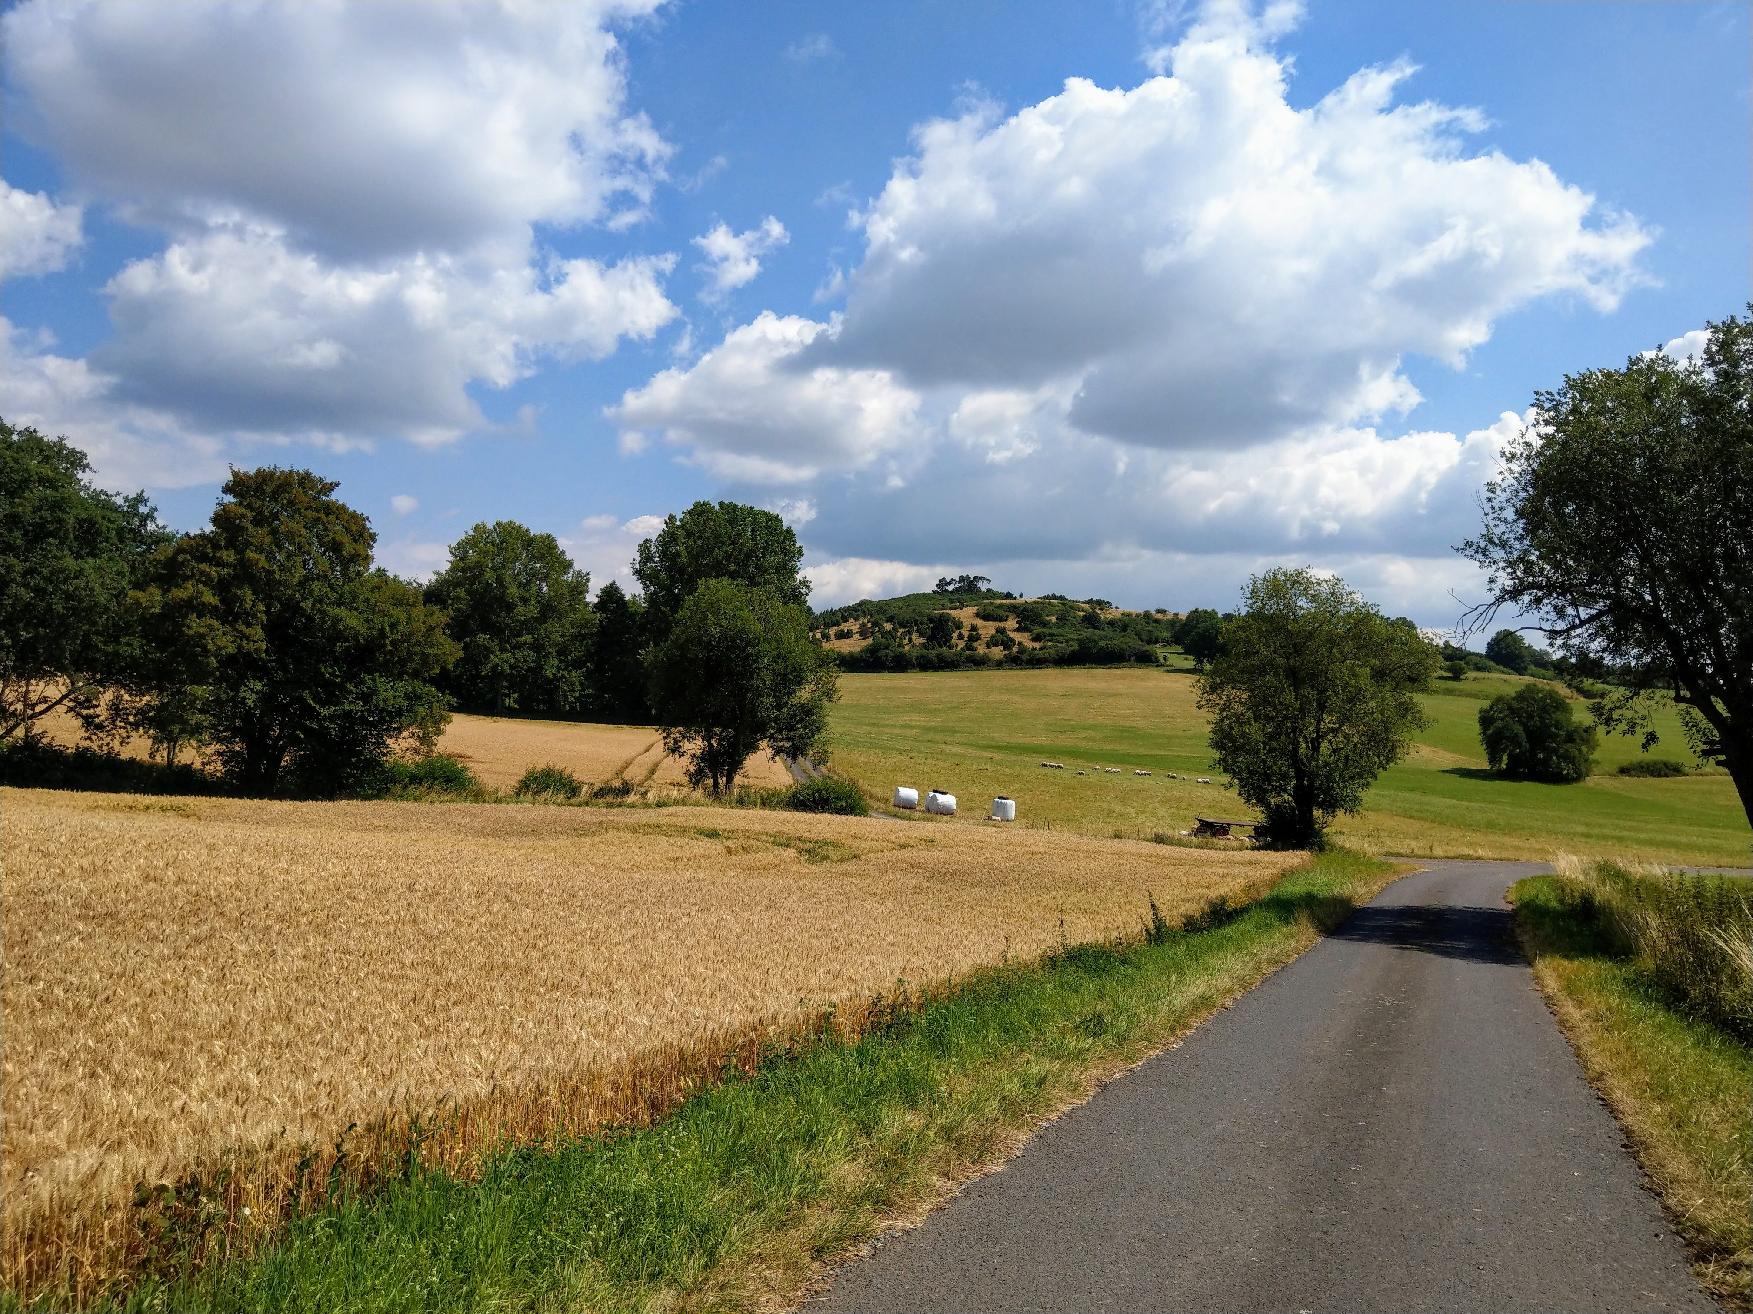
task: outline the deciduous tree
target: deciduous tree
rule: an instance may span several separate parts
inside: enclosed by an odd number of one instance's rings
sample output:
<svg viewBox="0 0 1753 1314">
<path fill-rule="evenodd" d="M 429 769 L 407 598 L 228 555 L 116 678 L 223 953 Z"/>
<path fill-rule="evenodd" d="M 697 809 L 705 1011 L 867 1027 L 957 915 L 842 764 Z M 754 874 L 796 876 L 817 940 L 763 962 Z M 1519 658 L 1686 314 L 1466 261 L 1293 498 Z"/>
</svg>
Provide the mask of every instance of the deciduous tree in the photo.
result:
<svg viewBox="0 0 1753 1314">
<path fill-rule="evenodd" d="M 456 646 L 444 633 L 444 614 L 425 605 L 418 588 L 371 568 L 375 537 L 365 517 L 332 496 L 337 485 L 308 471 L 267 468 L 230 474 L 208 529 L 163 548 L 141 597 L 150 642 L 184 687 L 198 690 L 206 733 L 226 773 L 247 792 L 272 793 L 291 775 L 304 792 L 331 793 L 346 789 L 377 766 L 401 739 L 434 739 L 446 719 L 443 697 L 431 682 L 456 657 Z"/>
<path fill-rule="evenodd" d="M 1425 723 L 1417 694 L 1427 688 L 1439 664 L 1437 650 L 1415 632 L 1394 623 L 1336 579 L 1301 570 L 1276 569 L 1249 581 L 1241 613 L 1224 622 L 1221 648 L 1199 683 L 1199 702 L 1211 717 L 1210 741 L 1219 766 L 1233 778 L 1240 797 L 1263 814 L 1263 838 L 1286 847 L 1317 845 L 1334 815 L 1358 810 L 1369 784 L 1408 750 L 1413 732 Z"/>
<path fill-rule="evenodd" d="M 725 579 L 771 590 L 786 603 L 807 604 L 810 583 L 798 575 L 803 553 L 794 533 L 776 513 L 737 503 L 697 501 L 680 516 L 668 515 L 659 533 L 639 545 L 633 569 L 643 591 L 648 631 L 654 639 L 662 640 L 689 595 L 707 579 Z"/>
<path fill-rule="evenodd" d="M 616 721 L 645 722 L 651 715 L 646 692 L 646 676 L 642 650 L 645 642 L 642 601 L 637 596 L 630 598 L 613 579 L 601 587 L 593 606 L 597 620 L 592 662 L 593 708 L 597 714 Z"/>
<path fill-rule="evenodd" d="M 1504 454 L 1503 474 L 1486 488 L 1483 529 L 1460 550 L 1486 570 L 1490 596 L 1474 613 L 1481 626 L 1504 607 L 1535 619 L 1568 653 L 1610 662 L 1628 683 L 1595 703 L 1596 716 L 1608 730 L 1641 731 L 1648 746 L 1653 695 L 1664 692 L 1679 704 L 1694 751 L 1726 767 L 1753 822 L 1753 521 L 1753 311 L 1747 320 L 1731 316 L 1707 327 L 1702 354 L 1684 363 L 1658 351 L 1631 358 L 1622 369 L 1597 369 L 1566 377 L 1560 389 L 1536 393 L 1532 423 Z"/>
<path fill-rule="evenodd" d="M 451 547 L 449 564 L 427 585 L 426 599 L 448 614 L 447 630 L 460 647 L 460 656 L 446 676 L 445 687 L 463 707 L 478 710 L 571 714 L 583 710 L 588 698 L 592 639 L 598 619 L 590 604 L 588 574 L 577 569 L 553 534 L 537 533 L 514 520 L 477 524 Z"/>
<path fill-rule="evenodd" d="M 28 734 L 39 719 L 57 707 L 90 716 L 133 658 L 137 636 L 136 615 L 128 600 L 155 548 L 169 538 L 143 493 L 121 498 L 92 484 L 87 456 L 65 440 L 0 421 L 0 741 Z"/>
<path fill-rule="evenodd" d="M 682 604 L 666 638 L 650 654 L 650 690 L 667 749 L 685 762 L 691 782 L 721 796 L 729 791 L 749 757 L 762 748 L 775 756 L 803 757 L 814 751 L 824 735 L 827 707 L 837 694 L 832 659 L 810 636 L 808 610 L 774 590 L 729 580 L 708 580 L 693 591 Z"/>
<path fill-rule="evenodd" d="M 1218 652 L 1221 633 L 1221 620 L 1216 610 L 1205 608 L 1194 608 L 1187 613 L 1176 627 L 1176 642 L 1188 656 L 1194 660 L 1196 668 L 1203 671 Z"/>
<path fill-rule="evenodd" d="M 1517 631 L 1505 628 L 1497 631 L 1485 644 L 1484 654 L 1489 660 L 1517 674 L 1525 674 L 1543 654 Z"/>
<path fill-rule="evenodd" d="M 1516 778 L 1559 783 L 1574 783 L 1588 777 L 1597 740 L 1595 726 L 1575 721 L 1568 700 L 1556 690 L 1540 684 L 1527 684 L 1511 693 L 1500 695 L 1482 707 L 1478 715 L 1481 739 L 1491 769 Z"/>
</svg>

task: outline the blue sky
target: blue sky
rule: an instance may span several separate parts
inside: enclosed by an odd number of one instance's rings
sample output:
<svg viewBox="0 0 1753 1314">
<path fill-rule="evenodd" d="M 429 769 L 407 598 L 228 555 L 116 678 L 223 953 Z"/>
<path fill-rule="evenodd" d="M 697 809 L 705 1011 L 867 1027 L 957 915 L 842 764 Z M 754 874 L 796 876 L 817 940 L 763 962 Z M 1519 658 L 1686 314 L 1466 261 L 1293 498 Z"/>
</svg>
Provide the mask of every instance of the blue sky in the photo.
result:
<svg viewBox="0 0 1753 1314">
<path fill-rule="evenodd" d="M 1749 300 L 1749 19 L 1740 3 L 1441 2 L 975 3 L 546 6 L 427 3 L 266 7 L 209 0 L 158 10 L 93 1 L 6 10 L 1 412 L 86 445 L 106 482 L 149 489 L 170 523 L 192 529 L 209 513 L 226 464 L 301 463 L 329 474 L 377 526 L 386 563 L 420 574 L 474 521 L 510 517 L 558 534 L 599 582 L 620 574 L 651 517 L 721 495 L 779 508 L 799 529 L 822 604 L 927 583 L 944 570 L 980 569 L 1010 588 L 1101 594 L 1133 605 L 1227 605 L 1249 572 L 1282 561 L 1331 567 L 1392 610 L 1447 625 L 1476 581 L 1447 548 L 1472 528 L 1477 489 L 1536 387 L 1677 339 Z"/>
</svg>

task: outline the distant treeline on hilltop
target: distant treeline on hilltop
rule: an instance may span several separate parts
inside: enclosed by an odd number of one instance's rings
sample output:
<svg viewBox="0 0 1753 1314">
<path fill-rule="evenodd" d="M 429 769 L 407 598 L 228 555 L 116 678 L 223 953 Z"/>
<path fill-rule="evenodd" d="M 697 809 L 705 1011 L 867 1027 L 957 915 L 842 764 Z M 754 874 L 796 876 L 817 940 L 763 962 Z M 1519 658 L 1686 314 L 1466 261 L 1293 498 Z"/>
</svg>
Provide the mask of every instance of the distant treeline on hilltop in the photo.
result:
<svg viewBox="0 0 1753 1314">
<path fill-rule="evenodd" d="M 817 637 L 834 652 L 843 669 L 859 671 L 934 670 L 994 666 L 1157 664 L 1163 647 L 1180 646 L 1182 638 L 1209 618 L 1214 629 L 1217 614 L 1200 611 L 1182 616 L 1164 609 L 1123 612 L 1101 597 L 1077 600 L 1053 593 L 1029 598 L 992 588 L 985 577 L 963 576 L 939 581 L 937 589 L 887 599 L 865 600 L 816 613 Z"/>
</svg>

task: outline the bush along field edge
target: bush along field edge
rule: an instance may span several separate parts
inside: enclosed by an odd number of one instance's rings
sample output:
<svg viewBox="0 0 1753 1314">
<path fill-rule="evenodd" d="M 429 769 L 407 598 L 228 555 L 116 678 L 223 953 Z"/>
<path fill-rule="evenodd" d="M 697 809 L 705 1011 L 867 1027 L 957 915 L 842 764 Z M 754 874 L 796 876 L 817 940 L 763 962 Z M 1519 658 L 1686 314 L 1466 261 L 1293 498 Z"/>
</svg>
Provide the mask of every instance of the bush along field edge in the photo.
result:
<svg viewBox="0 0 1753 1314">
<path fill-rule="evenodd" d="M 1525 878 L 1512 888 L 1518 934 L 1540 987 L 1592 1084 L 1612 1110 L 1691 1253 L 1700 1282 L 1731 1309 L 1753 1310 L 1753 936 L 1753 883 L 1720 877 L 1643 873 L 1605 862 L 1560 861 L 1558 874 Z"/>
<path fill-rule="evenodd" d="M 915 1215 L 1012 1153 L 1033 1129 L 1174 1040 L 1298 955 L 1404 869 L 1345 851 L 1328 851 L 1285 876 L 1257 901 L 1237 907 L 1218 903 L 1174 926 L 1147 903 L 1138 934 L 1104 943 L 1067 944 L 1039 959 L 998 965 L 931 989 L 908 988 L 735 1043 L 720 1042 L 711 1070 L 671 1087 L 675 1101 L 622 1124 L 498 1149 L 467 1165 L 430 1154 L 419 1127 L 398 1146 L 378 1145 L 370 1173 L 335 1172 L 315 1203 L 290 1202 L 275 1227 L 160 1228 L 157 1243 L 104 1290 L 39 1287 L 28 1304 L 0 1295 L 0 1308 L 159 1310 L 581 1308 L 621 1310 L 768 1308 L 792 1302 L 834 1262 L 855 1252 L 896 1219 Z M 165 1203 L 167 1223 L 178 1221 L 176 1190 Z"/>
</svg>

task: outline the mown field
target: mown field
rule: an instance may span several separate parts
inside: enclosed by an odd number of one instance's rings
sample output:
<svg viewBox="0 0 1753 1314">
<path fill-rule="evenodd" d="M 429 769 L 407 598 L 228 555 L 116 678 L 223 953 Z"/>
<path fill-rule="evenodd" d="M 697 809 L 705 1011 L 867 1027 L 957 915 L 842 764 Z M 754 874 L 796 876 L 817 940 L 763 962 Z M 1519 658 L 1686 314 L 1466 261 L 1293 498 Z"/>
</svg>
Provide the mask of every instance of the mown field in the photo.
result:
<svg viewBox="0 0 1753 1314">
<path fill-rule="evenodd" d="M 219 1238 L 265 1226 L 285 1202 L 331 1173 L 393 1158 L 417 1138 L 428 1161 L 456 1169 L 506 1140 L 529 1142 L 666 1110 L 716 1071 L 727 1049 L 820 1025 L 824 1007 L 868 1008 L 871 997 L 1074 943 L 1139 931 L 1152 897 L 1169 918 L 1261 891 L 1294 860 L 1290 855 L 1215 853 L 1025 829 L 978 831 L 747 810 L 244 801 L 0 790 L 0 834 L 7 860 L 4 906 L 6 1131 L 0 1163 L 6 1284 L 100 1280 L 137 1256 L 147 1227 L 207 1219 Z"/>
<path fill-rule="evenodd" d="M 1148 836 L 1189 828 L 1194 816 L 1241 817 L 1247 812 L 1222 784 L 1166 779 L 1166 773 L 1213 776 L 1204 716 L 1196 706 L 1194 680 L 1187 673 L 1137 669 L 1064 669 L 845 675 L 833 717 L 834 765 L 885 800 L 895 783 L 947 789 L 959 798 L 963 821 L 979 821 L 997 794 L 1017 799 L 1019 822 L 1092 835 Z M 1418 856 L 1486 856 L 1546 859 L 1559 852 L 1699 864 L 1747 864 L 1753 840 L 1728 776 L 1717 772 L 1665 779 L 1619 777 L 1614 768 L 1640 755 L 1635 739 L 1603 737 L 1594 777 L 1574 786 L 1505 781 L 1488 775 L 1476 729 L 1481 701 L 1513 686 L 1514 678 L 1475 675 L 1460 683 L 1443 681 L 1423 700 L 1431 721 L 1410 758 L 1388 771 L 1370 791 L 1363 815 L 1341 819 L 1338 840 L 1371 852 Z M 1670 710 L 1657 723 L 1663 739 L 1655 754 L 1689 760 L 1676 716 Z M 1065 763 L 1063 772 L 1042 769 L 1043 759 Z"/>
</svg>

